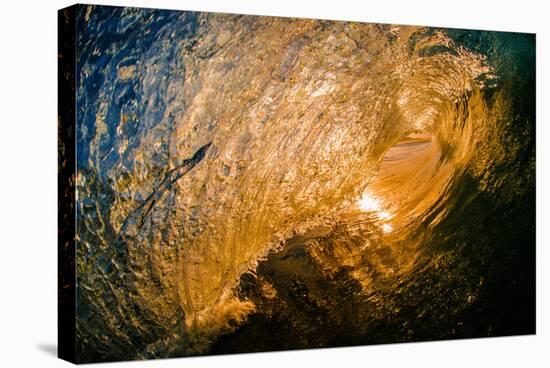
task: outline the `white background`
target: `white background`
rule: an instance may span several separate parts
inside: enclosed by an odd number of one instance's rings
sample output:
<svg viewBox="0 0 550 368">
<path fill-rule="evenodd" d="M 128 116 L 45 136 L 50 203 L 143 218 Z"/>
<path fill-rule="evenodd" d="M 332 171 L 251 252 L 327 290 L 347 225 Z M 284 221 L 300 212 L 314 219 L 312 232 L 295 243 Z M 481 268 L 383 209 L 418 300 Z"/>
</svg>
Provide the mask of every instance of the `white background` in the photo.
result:
<svg viewBox="0 0 550 368">
<path fill-rule="evenodd" d="M 3 0 L 0 6 L 0 251 L 0 367 L 60 367 L 70 365 L 56 358 L 56 286 L 57 200 L 56 103 L 57 67 L 56 10 L 73 3 L 57 0 L 29 1 Z M 549 123 L 543 115 L 548 101 L 549 10 L 544 7 L 545 1 L 445 1 L 337 0 L 332 1 L 266 0 L 217 1 L 213 0 L 144 1 L 107 1 L 102 3 L 176 9 L 215 11 L 251 14 L 262 14 L 332 19 L 530 32 L 537 32 L 537 335 L 533 336 L 331 349 L 295 352 L 252 354 L 109 364 L 114 367 L 238 367 L 246 366 L 265 367 L 317 366 L 448 367 L 491 366 L 506 367 L 548 367 L 550 343 L 548 261 L 548 192 L 543 190 L 549 187 Z"/>
</svg>

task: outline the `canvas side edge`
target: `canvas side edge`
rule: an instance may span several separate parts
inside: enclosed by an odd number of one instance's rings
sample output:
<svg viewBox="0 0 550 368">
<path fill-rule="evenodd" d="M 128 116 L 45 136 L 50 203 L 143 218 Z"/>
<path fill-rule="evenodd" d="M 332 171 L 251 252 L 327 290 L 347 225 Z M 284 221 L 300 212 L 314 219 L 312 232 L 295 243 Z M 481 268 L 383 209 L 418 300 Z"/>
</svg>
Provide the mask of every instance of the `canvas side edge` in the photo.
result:
<svg viewBox="0 0 550 368">
<path fill-rule="evenodd" d="M 76 252 L 76 151 L 76 84 L 75 78 L 76 58 L 76 17 L 78 4 L 58 11 L 58 357 L 67 361 L 75 363 L 76 359 L 76 266 L 75 260 Z"/>
</svg>

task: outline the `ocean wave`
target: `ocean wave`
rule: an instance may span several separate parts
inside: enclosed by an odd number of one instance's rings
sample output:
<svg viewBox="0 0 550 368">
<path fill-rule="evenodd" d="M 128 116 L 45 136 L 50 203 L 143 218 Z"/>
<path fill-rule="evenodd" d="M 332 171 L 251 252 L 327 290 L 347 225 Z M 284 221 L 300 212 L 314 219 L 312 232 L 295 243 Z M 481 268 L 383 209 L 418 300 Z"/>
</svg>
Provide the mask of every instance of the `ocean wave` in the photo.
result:
<svg viewBox="0 0 550 368">
<path fill-rule="evenodd" d="M 77 105 L 78 169 L 77 328 L 83 360 L 163 357 L 209 353 L 403 341 L 499 334 L 506 313 L 480 323 L 494 309 L 489 297 L 502 290 L 505 280 L 494 259 L 508 272 L 516 271 L 521 288 L 529 285 L 531 274 L 512 257 L 530 258 L 531 250 L 520 250 L 504 224 L 520 217 L 513 230 L 526 241 L 534 238 L 534 40 L 528 35 L 418 27 L 90 6 L 79 16 Z M 199 163 L 173 180 L 164 180 L 206 144 L 211 144 Z M 136 211 L 148 206 L 136 221 Z"/>
</svg>

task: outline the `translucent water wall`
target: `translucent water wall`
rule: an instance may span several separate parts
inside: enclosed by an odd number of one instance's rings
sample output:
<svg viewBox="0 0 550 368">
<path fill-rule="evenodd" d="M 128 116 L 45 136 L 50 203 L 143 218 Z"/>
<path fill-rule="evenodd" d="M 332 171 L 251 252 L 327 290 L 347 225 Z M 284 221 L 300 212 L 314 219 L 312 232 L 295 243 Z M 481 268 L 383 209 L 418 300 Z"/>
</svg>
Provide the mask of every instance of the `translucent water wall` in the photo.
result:
<svg viewBox="0 0 550 368">
<path fill-rule="evenodd" d="M 499 331 L 467 328 L 466 311 L 479 319 L 491 310 L 488 293 L 499 293 L 504 272 L 515 272 L 522 287 L 528 285 L 530 273 L 512 259 L 530 259 L 531 248 L 521 248 L 502 226 L 511 221 L 526 245 L 534 235 L 534 109 L 533 39 L 523 35 L 401 26 L 117 8 L 89 7 L 79 16 L 77 106 L 78 179 L 78 330 L 82 355 L 106 360 L 122 357 L 146 358 L 240 350 L 238 341 L 249 343 L 263 333 L 244 331 L 240 326 L 255 325 L 267 332 L 258 318 L 275 317 L 294 327 L 284 348 L 488 335 Z M 446 320 L 432 335 L 404 324 L 411 315 L 416 321 L 437 315 Z M 297 284 L 304 286 L 295 294 L 312 302 L 307 314 L 292 293 Z M 259 344 L 258 350 L 278 347 Z M 356 315 L 350 322 L 343 313 Z M 357 336 L 348 342 L 341 336 Z"/>
</svg>

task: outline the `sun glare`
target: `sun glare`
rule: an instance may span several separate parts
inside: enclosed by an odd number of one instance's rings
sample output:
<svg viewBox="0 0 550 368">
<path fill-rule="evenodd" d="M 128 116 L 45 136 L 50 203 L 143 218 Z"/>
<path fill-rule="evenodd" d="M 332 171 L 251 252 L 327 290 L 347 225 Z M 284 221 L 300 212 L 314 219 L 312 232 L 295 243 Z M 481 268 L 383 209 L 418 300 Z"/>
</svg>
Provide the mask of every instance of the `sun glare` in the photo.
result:
<svg viewBox="0 0 550 368">
<path fill-rule="evenodd" d="M 384 233 L 389 233 L 393 231 L 393 226 L 390 224 L 386 223 L 381 226 L 383 227 L 381 227 Z"/>
<path fill-rule="evenodd" d="M 381 221 L 387 221 L 393 218 L 393 214 L 384 209 L 380 200 L 368 192 L 365 192 L 362 197 L 358 200 L 357 204 L 360 210 L 367 212 L 374 212 L 375 216 Z M 393 226 L 386 222 L 384 222 L 381 226 L 382 231 L 385 233 L 389 233 L 393 231 Z"/>
<path fill-rule="evenodd" d="M 361 210 L 366 212 L 371 211 L 379 212 L 381 209 L 380 201 L 368 193 L 364 193 L 361 199 L 358 201 L 358 205 Z"/>
</svg>

